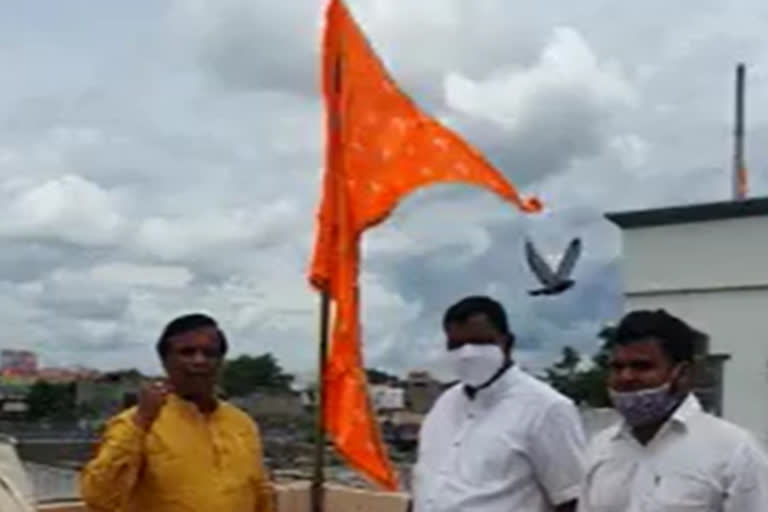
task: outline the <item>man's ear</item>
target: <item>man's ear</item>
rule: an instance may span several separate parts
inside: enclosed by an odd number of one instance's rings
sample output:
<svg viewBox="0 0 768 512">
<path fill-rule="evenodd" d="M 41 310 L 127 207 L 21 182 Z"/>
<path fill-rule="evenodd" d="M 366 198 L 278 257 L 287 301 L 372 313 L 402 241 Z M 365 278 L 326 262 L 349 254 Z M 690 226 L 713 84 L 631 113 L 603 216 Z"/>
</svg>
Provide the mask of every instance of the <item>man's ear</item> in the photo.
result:
<svg viewBox="0 0 768 512">
<path fill-rule="evenodd" d="M 511 353 L 515 345 L 515 341 L 516 341 L 514 334 L 513 335 L 511 332 L 506 334 L 505 351 L 507 355 L 511 355 Z"/>
<path fill-rule="evenodd" d="M 686 389 L 690 389 L 693 382 L 696 364 L 697 363 L 685 361 L 678 364 L 677 369 L 672 371 L 675 371 L 677 375 L 678 388 Z"/>
</svg>

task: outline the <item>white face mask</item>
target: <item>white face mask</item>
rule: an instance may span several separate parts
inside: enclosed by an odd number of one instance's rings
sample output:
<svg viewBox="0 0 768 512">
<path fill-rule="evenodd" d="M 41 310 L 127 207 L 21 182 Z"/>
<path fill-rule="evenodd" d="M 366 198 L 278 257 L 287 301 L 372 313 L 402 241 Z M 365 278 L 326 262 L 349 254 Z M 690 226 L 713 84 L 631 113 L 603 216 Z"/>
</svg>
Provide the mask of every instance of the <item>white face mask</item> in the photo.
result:
<svg viewBox="0 0 768 512">
<path fill-rule="evenodd" d="M 465 384 L 471 387 L 478 387 L 490 380 L 499 370 L 504 365 L 504 355 L 500 347 L 496 345 L 480 345 L 466 344 L 457 349 L 448 352 L 448 356 L 451 360 L 456 376 Z"/>
</svg>

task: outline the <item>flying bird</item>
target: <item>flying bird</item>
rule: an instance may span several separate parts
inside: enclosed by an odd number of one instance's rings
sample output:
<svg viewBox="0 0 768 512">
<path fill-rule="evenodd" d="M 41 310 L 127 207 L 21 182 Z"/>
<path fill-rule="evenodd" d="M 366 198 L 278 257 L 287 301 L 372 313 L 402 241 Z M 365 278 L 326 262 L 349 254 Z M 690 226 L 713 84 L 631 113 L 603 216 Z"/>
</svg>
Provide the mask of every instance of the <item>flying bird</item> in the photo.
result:
<svg viewBox="0 0 768 512">
<path fill-rule="evenodd" d="M 544 287 L 534 290 L 530 290 L 529 294 L 533 296 L 546 295 L 557 295 L 571 288 L 575 283 L 571 276 L 576 263 L 580 255 L 581 249 L 581 240 L 575 237 L 570 243 L 563 256 L 555 273 L 546 261 L 539 253 L 530 240 L 526 240 L 525 247 L 526 256 L 528 264 L 531 270 Z"/>
</svg>

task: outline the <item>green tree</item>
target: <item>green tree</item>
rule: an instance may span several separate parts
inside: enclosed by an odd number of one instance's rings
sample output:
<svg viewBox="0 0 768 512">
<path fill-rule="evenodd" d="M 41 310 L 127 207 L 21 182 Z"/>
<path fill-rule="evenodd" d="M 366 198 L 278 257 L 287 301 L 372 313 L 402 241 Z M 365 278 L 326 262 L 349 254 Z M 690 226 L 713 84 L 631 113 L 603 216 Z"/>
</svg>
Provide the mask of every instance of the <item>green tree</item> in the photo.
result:
<svg viewBox="0 0 768 512">
<path fill-rule="evenodd" d="M 44 381 L 38 381 L 32 385 L 27 396 L 28 410 L 28 417 L 32 420 L 40 420 L 44 419 L 53 420 L 70 420 L 75 419 L 77 413 L 76 402 L 76 392 L 75 385 L 71 383 L 51 383 Z"/>
<path fill-rule="evenodd" d="M 294 377 L 289 374 L 285 373 L 273 355 L 269 353 L 254 357 L 246 355 L 242 355 L 232 360 L 226 361 L 222 371 L 220 385 L 228 395 L 235 397 L 248 395 L 260 388 L 289 389 Z"/>
<path fill-rule="evenodd" d="M 608 344 L 613 331 L 611 327 L 605 327 L 598 335 L 603 341 L 599 350 L 591 359 L 591 365 L 584 369 L 578 369 L 582 359 L 581 355 L 574 349 L 568 346 L 564 347 L 561 358 L 550 368 L 546 369 L 543 379 L 556 389 L 573 400 L 576 404 L 594 407 L 610 407 L 610 400 L 606 386 L 609 354 Z"/>
<path fill-rule="evenodd" d="M 566 374 L 566 376 L 571 377 L 576 373 L 577 368 L 581 361 L 581 356 L 577 350 L 569 346 L 564 346 L 562 353 L 562 359 L 556 363 L 555 362 L 554 368 Z"/>
</svg>

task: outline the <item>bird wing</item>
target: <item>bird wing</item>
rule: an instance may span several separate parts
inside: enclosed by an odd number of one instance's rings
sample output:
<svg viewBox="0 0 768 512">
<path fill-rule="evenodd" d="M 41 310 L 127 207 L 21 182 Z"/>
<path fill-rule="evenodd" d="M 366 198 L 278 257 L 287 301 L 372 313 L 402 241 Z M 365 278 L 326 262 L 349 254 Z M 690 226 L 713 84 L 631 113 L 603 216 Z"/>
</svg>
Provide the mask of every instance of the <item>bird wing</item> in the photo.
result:
<svg viewBox="0 0 768 512">
<path fill-rule="evenodd" d="M 570 243 L 558 267 L 556 274 L 556 278 L 558 281 L 570 278 L 576 263 L 580 256 L 582 244 L 580 238 L 574 238 Z"/>
<path fill-rule="evenodd" d="M 546 286 L 550 286 L 557 282 L 557 278 L 547 262 L 543 259 L 530 240 L 526 240 L 525 247 L 526 256 L 528 264 L 531 270 L 540 282 Z"/>
</svg>

